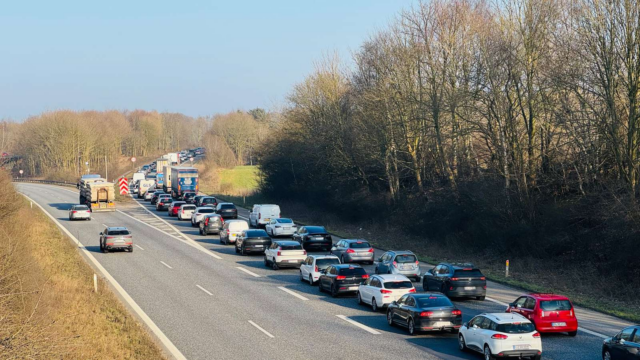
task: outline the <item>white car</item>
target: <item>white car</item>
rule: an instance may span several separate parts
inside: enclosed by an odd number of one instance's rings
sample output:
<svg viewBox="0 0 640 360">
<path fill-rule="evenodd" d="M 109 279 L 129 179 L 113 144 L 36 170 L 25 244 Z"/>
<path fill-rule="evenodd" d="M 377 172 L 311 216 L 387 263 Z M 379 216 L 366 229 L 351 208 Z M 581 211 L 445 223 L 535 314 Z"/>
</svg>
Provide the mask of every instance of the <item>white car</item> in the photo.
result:
<svg viewBox="0 0 640 360">
<path fill-rule="evenodd" d="M 215 213 L 215 210 L 211 207 L 196 207 L 196 208 L 191 217 L 191 224 L 194 228 L 195 227 L 199 226 L 200 221 L 204 220 L 205 215 Z"/>
<path fill-rule="evenodd" d="M 415 293 L 416 289 L 410 279 L 403 275 L 389 274 L 383 275 L 374 275 L 369 278 L 363 283 L 359 285 L 357 296 L 358 304 L 369 304 L 374 312 L 389 305 L 403 296 L 408 293 Z"/>
<path fill-rule="evenodd" d="M 154 194 L 154 191 L 148 190 L 144 193 L 144 200 L 151 200 Z"/>
<path fill-rule="evenodd" d="M 196 206 L 191 204 L 185 204 L 181 205 L 178 211 L 177 216 L 179 220 L 183 220 L 190 219 L 192 215 L 195 211 L 196 210 Z"/>
<path fill-rule="evenodd" d="M 307 253 L 298 242 L 292 241 L 274 241 L 269 248 L 265 250 L 264 261 L 265 266 L 271 266 L 273 270 L 276 270 L 283 267 L 291 267 L 300 268 L 301 265 L 307 257 Z"/>
<path fill-rule="evenodd" d="M 69 220 L 71 221 L 79 219 L 87 220 L 91 220 L 91 212 L 87 205 L 72 205 L 71 209 L 69 211 Z"/>
<path fill-rule="evenodd" d="M 508 358 L 528 358 L 538 360 L 542 357 L 542 345 L 540 335 L 536 330 L 534 324 L 520 314 L 508 313 L 484 313 L 473 318 L 467 323 L 463 324 L 459 331 L 458 340 L 460 350 L 465 351 L 469 349 L 483 354 L 486 359 L 495 359 L 496 356 Z"/>
<path fill-rule="evenodd" d="M 266 225 L 265 229 L 269 235 L 273 237 L 280 236 L 292 236 L 295 232 L 297 230 L 297 226 L 292 219 L 286 218 L 279 218 L 275 219 L 271 219 L 269 223 Z"/>
<path fill-rule="evenodd" d="M 250 219 L 250 225 L 256 227 L 263 227 L 267 225 L 272 219 L 280 218 L 280 209 L 278 205 L 266 204 L 254 205 L 249 217 Z"/>
<path fill-rule="evenodd" d="M 300 267 L 300 277 L 301 281 L 308 281 L 312 285 L 316 283 L 321 275 L 321 271 L 325 269 L 329 266 L 335 264 L 340 264 L 340 261 L 338 257 L 333 255 L 309 255 L 305 260 Z"/>
</svg>

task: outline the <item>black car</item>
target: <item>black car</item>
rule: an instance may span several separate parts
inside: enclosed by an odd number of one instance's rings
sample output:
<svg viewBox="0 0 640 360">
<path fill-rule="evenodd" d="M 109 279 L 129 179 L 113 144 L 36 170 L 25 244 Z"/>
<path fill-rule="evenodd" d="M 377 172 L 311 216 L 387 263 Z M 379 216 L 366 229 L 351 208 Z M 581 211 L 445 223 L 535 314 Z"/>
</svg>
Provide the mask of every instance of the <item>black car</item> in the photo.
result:
<svg viewBox="0 0 640 360">
<path fill-rule="evenodd" d="M 293 240 L 298 241 L 306 251 L 316 250 L 323 251 L 329 251 L 333 245 L 332 238 L 323 226 L 301 226 L 293 235 Z"/>
<path fill-rule="evenodd" d="M 165 194 L 165 192 L 161 190 L 156 190 L 158 191 L 155 191 L 151 199 L 151 204 L 154 205 L 157 203 L 158 197 L 159 195 L 164 194 Z"/>
<path fill-rule="evenodd" d="M 264 253 L 264 250 L 268 248 L 271 244 L 272 240 L 264 230 L 252 229 L 250 230 L 244 230 L 241 235 L 236 238 L 235 247 L 236 253 L 240 253 L 244 255 L 251 253 Z"/>
<path fill-rule="evenodd" d="M 238 217 L 238 212 L 236 206 L 232 203 L 219 203 L 216 208 L 216 213 L 221 215 L 224 219 L 237 219 Z"/>
<path fill-rule="evenodd" d="M 188 204 L 195 204 L 194 198 L 196 195 L 196 193 L 192 192 L 188 192 L 183 195 L 183 200 Z"/>
<path fill-rule="evenodd" d="M 321 271 L 321 274 L 318 281 L 319 289 L 320 293 L 326 290 L 334 297 L 342 293 L 355 293 L 358 291 L 359 285 L 369 278 L 369 277 L 365 270 L 358 265 L 346 264 L 334 264 Z"/>
<path fill-rule="evenodd" d="M 420 331 L 440 331 L 447 330 L 455 333 L 462 325 L 462 312 L 444 295 L 440 293 L 423 293 L 421 294 L 405 294 L 397 301 L 395 301 L 388 306 L 387 313 L 387 321 L 390 326 L 399 325 L 407 328 L 409 334 L 414 335 Z"/>
<path fill-rule="evenodd" d="M 207 214 L 204 218 L 199 224 L 199 229 L 200 235 L 219 234 L 223 226 L 224 221 L 220 215 L 216 214 Z"/>
<path fill-rule="evenodd" d="M 616 335 L 610 338 L 604 340 L 602 348 L 602 356 L 603 360 L 635 360 L 640 359 L 640 325 L 634 325 L 626 328 Z"/>
<path fill-rule="evenodd" d="M 195 197 L 194 195 L 193 201 L 193 205 L 194 203 L 197 207 L 198 205 L 198 203 L 200 199 L 206 196 L 207 195 L 197 195 Z"/>
<path fill-rule="evenodd" d="M 471 264 L 463 264 L 441 263 L 435 267 L 427 271 L 423 277 L 423 289 L 425 292 L 430 291 L 438 291 L 450 297 L 471 297 L 480 300 L 484 300 L 486 295 L 486 279 L 482 272 Z"/>
<path fill-rule="evenodd" d="M 209 206 L 216 208 L 214 207 L 216 207 L 218 203 L 216 198 L 211 196 L 205 196 L 201 198 L 194 204 L 198 207 Z"/>
<path fill-rule="evenodd" d="M 156 202 L 156 210 L 158 211 L 167 210 L 168 208 L 174 200 L 174 199 L 169 196 L 164 196 L 166 197 L 158 197 L 157 201 Z"/>
</svg>

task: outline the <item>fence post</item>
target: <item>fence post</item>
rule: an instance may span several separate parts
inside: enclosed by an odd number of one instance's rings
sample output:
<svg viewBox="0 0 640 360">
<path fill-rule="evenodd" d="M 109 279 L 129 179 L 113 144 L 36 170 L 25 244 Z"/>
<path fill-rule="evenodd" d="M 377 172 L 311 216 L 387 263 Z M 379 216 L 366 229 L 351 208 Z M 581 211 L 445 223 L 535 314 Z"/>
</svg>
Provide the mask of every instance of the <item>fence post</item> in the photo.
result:
<svg viewBox="0 0 640 360">
<path fill-rule="evenodd" d="M 94 278 L 93 276 L 94 282 L 94 292 L 97 293 L 98 293 L 98 281 L 97 276 L 94 272 Z"/>
<path fill-rule="evenodd" d="M 509 260 L 506 260 L 506 262 L 505 277 L 507 277 L 508 279 L 509 275 Z"/>
</svg>

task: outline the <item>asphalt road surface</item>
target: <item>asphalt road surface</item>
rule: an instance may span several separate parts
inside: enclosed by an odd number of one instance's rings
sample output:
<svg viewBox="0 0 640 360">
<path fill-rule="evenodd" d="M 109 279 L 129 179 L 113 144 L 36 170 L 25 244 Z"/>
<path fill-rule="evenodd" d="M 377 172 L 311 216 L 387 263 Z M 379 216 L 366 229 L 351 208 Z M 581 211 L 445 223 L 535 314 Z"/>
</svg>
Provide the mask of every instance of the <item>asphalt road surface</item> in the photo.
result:
<svg viewBox="0 0 640 360">
<path fill-rule="evenodd" d="M 217 235 L 201 236 L 189 222 L 167 217 L 166 211 L 158 212 L 147 202 L 136 200 L 110 213 L 94 213 L 92 221 L 68 222 L 68 208 L 79 200 L 75 190 L 53 186 L 21 183 L 16 185 L 17 189 L 38 203 L 75 237 L 118 283 L 187 359 L 244 359 L 248 358 L 271 359 L 481 359 L 480 354 L 463 353 L 458 350 L 456 335 L 445 333 L 425 334 L 411 337 L 401 329 L 388 326 L 383 312 L 375 313 L 368 307 L 358 305 L 355 296 L 333 298 L 305 282 L 300 282 L 298 269 L 272 270 L 264 267 L 262 255 L 242 256 L 236 254 L 233 246 L 220 245 Z M 610 336 L 629 323 L 619 319 L 584 309 L 576 309 L 581 328 L 575 339 L 563 334 L 543 336 L 543 358 L 563 360 L 600 359 L 602 336 Z M 463 313 L 464 322 L 482 312 L 503 312 L 507 303 L 513 301 L 522 292 L 489 281 L 486 301 L 454 301 Z M 107 226 L 125 226 L 132 231 L 135 245 L 134 253 L 118 252 L 104 254 L 99 251 L 99 234 Z M 239 217 L 248 219 L 248 210 L 239 208 Z M 422 292 L 422 285 L 415 283 L 417 292 Z M 363 267 L 373 274 L 372 265 Z M 431 267 L 427 264 L 422 264 L 423 270 Z M 286 209 L 282 209 L 284 217 L 288 215 Z"/>
</svg>

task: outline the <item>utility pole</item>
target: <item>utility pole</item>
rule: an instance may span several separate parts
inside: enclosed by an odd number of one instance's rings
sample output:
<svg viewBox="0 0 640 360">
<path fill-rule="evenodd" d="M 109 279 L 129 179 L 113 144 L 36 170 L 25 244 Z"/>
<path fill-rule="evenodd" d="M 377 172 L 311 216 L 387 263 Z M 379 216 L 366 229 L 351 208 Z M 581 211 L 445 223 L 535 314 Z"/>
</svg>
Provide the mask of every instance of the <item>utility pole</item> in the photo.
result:
<svg viewBox="0 0 640 360">
<path fill-rule="evenodd" d="M 105 155 L 105 180 L 106 178 L 108 182 L 108 170 L 107 155 Z"/>
</svg>

